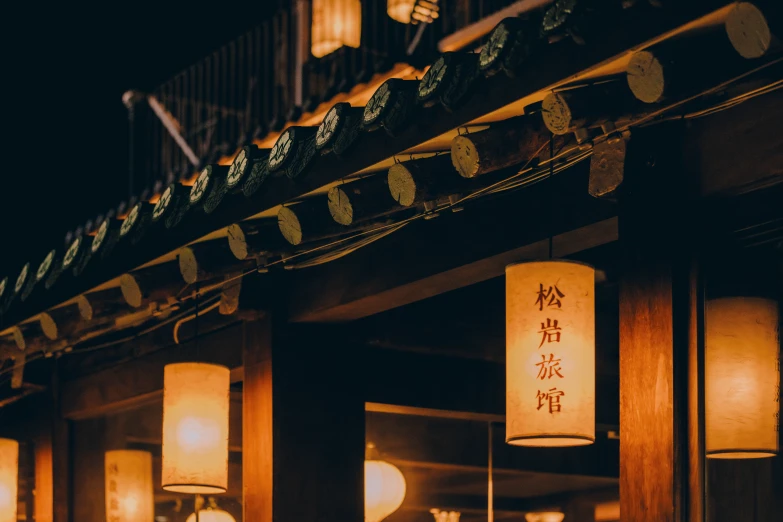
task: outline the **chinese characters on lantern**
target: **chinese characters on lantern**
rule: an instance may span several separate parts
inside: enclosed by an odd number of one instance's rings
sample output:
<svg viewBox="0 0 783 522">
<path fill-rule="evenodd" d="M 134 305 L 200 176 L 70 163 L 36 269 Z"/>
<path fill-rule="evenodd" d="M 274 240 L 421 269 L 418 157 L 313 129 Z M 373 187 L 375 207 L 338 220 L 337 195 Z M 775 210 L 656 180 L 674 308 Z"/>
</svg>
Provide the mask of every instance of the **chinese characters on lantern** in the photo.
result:
<svg viewBox="0 0 783 522">
<path fill-rule="evenodd" d="M 549 348 L 549 353 L 540 353 L 541 361 L 536 363 L 536 367 L 538 367 L 537 378 L 542 381 L 549 381 L 554 378 L 559 380 L 564 378 L 560 364 L 561 360 L 553 351 L 557 347 L 548 345 L 561 343 L 561 328 L 558 324 L 558 319 L 548 318 L 540 323 L 541 329 L 537 332 L 542 335 L 538 350 Z M 544 283 L 539 283 L 539 288 L 534 306 L 538 307 L 539 311 L 545 310 L 555 312 L 562 309 L 562 301 L 566 296 L 556 285 L 545 288 Z M 549 414 L 562 412 L 561 397 L 565 397 L 565 392 L 554 386 L 546 390 L 538 390 L 536 395 L 537 409 L 548 408 Z"/>
<path fill-rule="evenodd" d="M 119 465 L 115 462 L 107 463 L 107 470 L 106 468 L 108 485 L 107 490 L 108 495 L 107 504 L 108 509 L 107 518 L 107 522 L 121 522 L 121 511 L 120 502 L 117 484 L 117 478 L 119 474 Z"/>
</svg>

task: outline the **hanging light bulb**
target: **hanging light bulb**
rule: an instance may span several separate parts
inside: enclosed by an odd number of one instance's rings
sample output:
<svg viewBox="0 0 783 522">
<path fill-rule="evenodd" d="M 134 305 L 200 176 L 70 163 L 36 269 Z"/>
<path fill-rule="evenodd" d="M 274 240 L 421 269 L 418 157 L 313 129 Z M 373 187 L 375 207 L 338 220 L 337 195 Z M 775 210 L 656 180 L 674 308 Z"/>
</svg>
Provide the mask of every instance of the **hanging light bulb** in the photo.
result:
<svg viewBox="0 0 783 522">
<path fill-rule="evenodd" d="M 17 518 L 18 473 L 18 467 L 19 445 L 17 441 L 8 439 L 0 438 L 0 522 L 16 522 Z"/>
<path fill-rule="evenodd" d="M 406 481 L 400 470 L 396 466 L 377 458 L 377 452 L 373 444 L 367 444 L 367 457 L 364 464 L 365 472 L 365 522 L 379 522 L 394 512 L 401 506 L 406 494 Z"/>
<path fill-rule="evenodd" d="M 562 522 L 564 518 L 564 514 L 560 512 L 540 512 L 538 513 L 529 513 L 525 514 L 525 518 L 526 522 Z"/>
<path fill-rule="evenodd" d="M 562 259 L 514 264 L 506 267 L 506 367 L 507 373 L 506 396 L 506 442 L 513 445 L 528 446 L 574 446 L 592 444 L 595 439 L 595 336 L 594 267 Z"/>
<path fill-rule="evenodd" d="M 233 516 L 227 512 L 219 509 L 208 508 L 206 509 L 199 510 L 199 522 L 236 522 Z M 196 522 L 196 514 L 192 513 L 187 519 L 186 522 Z"/>
<path fill-rule="evenodd" d="M 779 315 L 777 302 L 770 299 L 751 297 L 730 297 L 707 300 L 705 315 L 705 400 L 706 452 L 708 458 L 739 459 L 771 457 L 778 453 L 780 361 L 779 356 Z"/>
<path fill-rule="evenodd" d="M 229 388 L 230 378 L 228 367 L 202 363 L 178 363 L 167 365 L 164 370 L 163 438 L 162 451 L 162 488 L 168 491 L 184 493 L 221 493 L 227 490 L 228 462 Z"/>
<path fill-rule="evenodd" d="M 114 522 L 134 522 L 154 519 L 154 504 L 152 478 L 152 456 L 150 452 L 131 450 L 116 450 L 105 452 L 105 491 L 107 520 Z"/>
<path fill-rule="evenodd" d="M 344 46 L 358 48 L 361 42 L 361 26 L 362 20 L 360 0 L 312 0 L 311 51 L 316 58 L 325 56 Z"/>
</svg>

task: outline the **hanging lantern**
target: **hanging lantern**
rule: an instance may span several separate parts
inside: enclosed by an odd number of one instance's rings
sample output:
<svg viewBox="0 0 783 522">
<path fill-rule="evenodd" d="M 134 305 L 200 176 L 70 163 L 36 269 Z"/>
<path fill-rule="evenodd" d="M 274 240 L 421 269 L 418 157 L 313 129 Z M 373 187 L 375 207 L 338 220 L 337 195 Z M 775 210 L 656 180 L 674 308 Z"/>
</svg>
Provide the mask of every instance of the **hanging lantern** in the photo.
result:
<svg viewBox="0 0 783 522">
<path fill-rule="evenodd" d="M 395 466 L 383 460 L 365 460 L 365 522 L 379 522 L 394 512 L 401 506 L 406 494 L 406 481 L 400 470 Z"/>
<path fill-rule="evenodd" d="M 0 522 L 16 522 L 17 518 L 18 473 L 19 443 L 14 440 L 0 438 Z"/>
<path fill-rule="evenodd" d="M 233 516 L 227 512 L 219 509 L 204 509 L 199 511 L 199 518 L 198 522 L 236 522 Z M 192 513 L 187 519 L 186 522 L 196 522 L 196 514 Z"/>
<path fill-rule="evenodd" d="M 359 48 L 361 41 L 361 27 L 362 17 L 360 0 L 312 0 L 311 51 L 314 57 L 320 58 L 329 54 L 344 46 Z"/>
<path fill-rule="evenodd" d="M 540 512 L 538 513 L 529 513 L 525 514 L 525 518 L 526 522 L 562 522 L 564 519 L 564 514 L 560 512 Z"/>
<path fill-rule="evenodd" d="M 178 363 L 167 365 L 164 370 L 164 385 L 162 463 L 162 488 L 168 491 L 197 494 L 222 493 L 227 489 L 228 459 L 229 390 L 230 381 L 229 370 L 223 366 L 201 363 Z"/>
<path fill-rule="evenodd" d="M 585 264 L 562 260 L 517 263 L 506 268 L 506 378 L 506 442 L 513 445 L 528 446 L 574 446 L 592 444 L 595 438 L 595 333 L 594 268 Z"/>
<path fill-rule="evenodd" d="M 778 453 L 780 361 L 779 356 L 779 319 L 777 302 L 769 299 L 750 297 L 732 297 L 707 300 L 705 316 L 705 387 L 706 453 L 709 458 L 740 459 L 771 457 Z"/>
<path fill-rule="evenodd" d="M 152 456 L 149 452 L 133 450 L 117 450 L 105 452 L 105 492 L 107 520 L 113 522 L 125 522 L 150 521 L 154 519 L 154 506 L 152 476 Z"/>
<path fill-rule="evenodd" d="M 411 22 L 411 18 L 416 0 L 387 0 L 387 13 L 390 18 L 401 23 L 407 24 Z"/>
</svg>

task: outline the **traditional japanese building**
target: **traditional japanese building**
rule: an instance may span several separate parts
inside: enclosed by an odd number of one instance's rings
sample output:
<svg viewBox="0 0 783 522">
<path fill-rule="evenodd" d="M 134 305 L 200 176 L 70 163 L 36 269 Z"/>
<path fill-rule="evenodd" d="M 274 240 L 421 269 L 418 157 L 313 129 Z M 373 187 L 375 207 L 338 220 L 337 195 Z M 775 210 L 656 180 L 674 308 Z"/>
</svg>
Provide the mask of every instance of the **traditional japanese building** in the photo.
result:
<svg viewBox="0 0 783 522">
<path fill-rule="evenodd" d="M 298 0 L 153 91 L 129 91 L 123 99 L 132 117 L 132 196 L 86 224 L 73 223 L 64 243 L 52 245 L 0 281 L 0 522 L 347 522 L 599 522 L 770 522 L 783 519 L 783 462 L 780 453 L 780 301 L 783 284 L 783 53 L 783 11 L 779 2 L 620 0 Z"/>
</svg>

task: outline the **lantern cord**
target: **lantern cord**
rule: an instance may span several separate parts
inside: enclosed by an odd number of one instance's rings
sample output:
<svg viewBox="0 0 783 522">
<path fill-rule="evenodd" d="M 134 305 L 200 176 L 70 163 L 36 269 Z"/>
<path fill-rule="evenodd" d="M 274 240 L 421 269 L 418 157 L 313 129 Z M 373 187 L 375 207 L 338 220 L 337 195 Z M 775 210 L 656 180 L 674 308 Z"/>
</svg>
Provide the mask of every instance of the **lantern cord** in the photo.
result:
<svg viewBox="0 0 783 522">
<path fill-rule="evenodd" d="M 494 496 L 493 469 L 493 425 L 491 421 L 488 424 L 488 509 L 487 522 L 494 522 L 494 508 L 493 504 Z"/>
<path fill-rule="evenodd" d="M 554 208 L 555 199 L 554 194 L 554 188 L 552 184 L 554 172 L 554 161 L 549 161 L 549 169 L 548 182 L 550 186 L 549 189 L 549 208 Z M 549 228 L 548 253 L 548 257 L 551 261 L 553 257 L 553 240 L 554 226 L 550 220 Z M 549 146 L 550 150 L 550 158 L 554 158 L 555 155 L 554 150 L 554 135 L 550 134 Z"/>
</svg>

